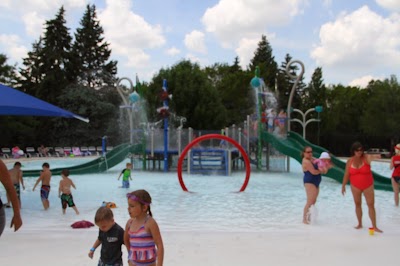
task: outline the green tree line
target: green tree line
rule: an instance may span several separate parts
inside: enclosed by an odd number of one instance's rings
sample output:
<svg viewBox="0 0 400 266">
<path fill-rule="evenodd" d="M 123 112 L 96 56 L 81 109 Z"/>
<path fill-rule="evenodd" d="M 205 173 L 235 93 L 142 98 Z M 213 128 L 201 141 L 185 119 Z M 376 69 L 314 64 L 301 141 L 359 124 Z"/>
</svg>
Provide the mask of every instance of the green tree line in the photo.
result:
<svg viewBox="0 0 400 266">
<path fill-rule="evenodd" d="M 72 119 L 41 117 L 16 117 L 6 116 L 0 117 L 1 130 L 0 135 L 0 143 L 2 147 L 21 146 L 36 146 L 43 144 L 49 146 L 98 145 L 102 136 L 107 135 L 112 145 L 127 142 L 130 136 L 123 130 L 126 118 L 119 107 L 122 102 L 116 88 L 118 62 L 111 60 L 111 50 L 108 42 L 104 38 L 103 28 L 97 18 L 95 5 L 88 5 L 75 32 L 72 36 L 65 20 L 65 9 L 61 7 L 53 19 L 46 21 L 44 34 L 35 41 L 20 67 L 8 65 L 6 53 L 0 53 L 0 82 L 90 119 L 88 124 Z M 163 79 L 167 79 L 169 92 L 173 97 L 170 103 L 170 111 L 187 119 L 185 126 L 197 129 L 220 129 L 233 124 L 241 125 L 247 117 L 255 112 L 255 95 L 250 83 L 255 74 L 256 67 L 260 68 L 260 76 L 268 88 L 277 97 L 277 108 L 286 110 L 290 92 L 294 84 L 285 71 L 292 58 L 288 53 L 279 65 L 275 58 L 272 47 L 263 34 L 254 55 L 246 69 L 242 69 L 238 58 L 234 58 L 232 63 L 217 63 L 202 68 L 199 64 L 187 60 L 183 60 L 170 67 L 160 69 L 149 82 L 137 82 L 137 87 L 146 99 L 148 108 L 142 112 L 147 112 L 150 121 L 156 121 L 160 119 L 156 109 L 162 105 L 160 96 Z M 312 112 L 307 118 L 320 118 L 320 123 L 310 123 L 307 127 L 307 139 L 328 149 L 336 155 L 346 155 L 351 143 L 358 139 L 368 146 L 391 148 L 399 139 L 399 126 L 396 109 L 400 92 L 400 87 L 397 79 L 394 75 L 384 80 L 372 80 L 365 89 L 340 84 L 326 86 L 324 82 L 322 68 L 318 67 L 312 73 L 310 82 L 306 84 L 303 78 L 296 87 L 292 107 L 305 111 L 316 106 L 323 106 L 323 113 Z M 292 123 L 291 130 L 301 133 L 303 128 L 296 123 Z M 295 74 L 299 72 L 298 66 L 290 66 L 290 73 Z M 292 119 L 297 115 L 292 113 Z"/>
</svg>

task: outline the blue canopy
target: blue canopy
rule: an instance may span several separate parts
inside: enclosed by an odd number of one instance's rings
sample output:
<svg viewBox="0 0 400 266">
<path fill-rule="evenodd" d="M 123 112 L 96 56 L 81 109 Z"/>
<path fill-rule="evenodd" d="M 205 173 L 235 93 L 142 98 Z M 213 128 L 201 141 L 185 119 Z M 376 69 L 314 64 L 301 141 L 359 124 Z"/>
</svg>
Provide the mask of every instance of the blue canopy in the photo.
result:
<svg viewBox="0 0 400 266">
<path fill-rule="evenodd" d="M 85 122 L 89 122 L 89 119 L 85 118 L 63 109 L 39 99 L 24 93 L 20 91 L 6 86 L 0 83 L 0 115 L 30 116 L 53 116 L 71 118 L 75 118 L 81 120 Z"/>
</svg>

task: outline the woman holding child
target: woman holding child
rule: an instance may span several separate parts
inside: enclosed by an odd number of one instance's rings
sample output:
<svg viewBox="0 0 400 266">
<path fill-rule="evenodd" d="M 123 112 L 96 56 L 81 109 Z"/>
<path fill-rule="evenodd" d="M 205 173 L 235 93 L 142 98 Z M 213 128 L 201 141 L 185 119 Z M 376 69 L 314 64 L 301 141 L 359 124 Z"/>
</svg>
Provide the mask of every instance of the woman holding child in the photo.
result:
<svg viewBox="0 0 400 266">
<path fill-rule="evenodd" d="M 310 224 L 310 210 L 311 206 L 315 205 L 319 192 L 319 187 L 321 180 L 321 174 L 326 174 L 327 172 L 332 166 L 330 162 L 330 155 L 326 152 L 322 152 L 319 159 L 313 159 L 312 148 L 309 146 L 305 146 L 303 150 L 301 155 L 302 159 L 302 169 L 304 173 L 303 181 L 306 193 L 307 199 L 303 212 L 303 224 Z"/>
</svg>

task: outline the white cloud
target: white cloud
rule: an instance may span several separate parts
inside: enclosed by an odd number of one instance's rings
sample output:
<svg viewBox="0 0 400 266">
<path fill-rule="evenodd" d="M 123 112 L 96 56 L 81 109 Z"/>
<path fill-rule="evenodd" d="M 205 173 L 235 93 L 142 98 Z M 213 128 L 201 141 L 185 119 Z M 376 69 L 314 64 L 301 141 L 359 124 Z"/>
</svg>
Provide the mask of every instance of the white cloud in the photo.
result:
<svg viewBox="0 0 400 266">
<path fill-rule="evenodd" d="M 373 12 L 366 6 L 364 6 L 350 14 L 343 13 L 335 21 L 323 25 L 320 29 L 320 42 L 311 52 L 311 57 L 315 60 L 317 64 L 333 71 L 351 74 L 354 76 L 363 75 L 368 70 L 383 68 L 398 68 L 400 64 L 400 16 L 393 16 L 388 18 L 384 18 Z"/>
<path fill-rule="evenodd" d="M 302 12 L 301 8 L 303 4 L 307 4 L 308 0 L 283 0 L 279 1 L 273 0 L 220 0 L 215 6 L 208 8 L 202 18 L 202 22 L 207 32 L 213 33 L 225 48 L 231 47 L 235 47 L 239 39 L 257 36 L 260 38 L 261 34 L 265 33 L 268 27 L 286 25 L 293 17 Z"/>
<path fill-rule="evenodd" d="M 260 40 L 260 38 L 249 39 L 247 38 L 242 38 L 239 43 L 238 48 L 235 49 L 236 54 L 239 56 L 240 66 L 241 64 L 242 69 L 246 69 L 246 67 L 250 62 L 254 55 L 254 51 L 257 49 L 258 43 Z"/>
<path fill-rule="evenodd" d="M 145 49 L 149 49 L 158 48 L 164 45 L 166 41 L 162 33 L 162 29 L 160 25 L 152 25 L 145 21 L 144 18 L 132 12 L 132 1 L 124 0 L 106 0 L 106 9 L 99 11 L 99 18 L 103 27 L 106 40 L 110 43 L 110 47 L 114 54 L 128 58 L 127 64 L 132 67 L 143 68 L 149 64 L 150 56 L 145 51 Z"/>
<path fill-rule="evenodd" d="M 170 47 L 172 48 L 167 49 L 166 52 L 167 55 L 173 56 L 177 55 L 181 53 L 181 51 L 175 47 Z"/>
<path fill-rule="evenodd" d="M 382 80 L 385 78 L 379 77 L 374 77 L 370 75 L 366 75 L 359 78 L 357 78 L 353 80 L 349 83 L 349 86 L 359 87 L 362 88 L 366 88 L 370 81 L 375 80 Z"/>
<path fill-rule="evenodd" d="M 44 31 L 44 27 L 45 18 L 36 12 L 32 11 L 25 14 L 22 19 L 24 22 L 25 26 L 25 30 L 29 36 L 36 37 L 41 36 Z"/>
<path fill-rule="evenodd" d="M 400 12 L 400 1 L 398 0 L 376 0 L 376 3 L 381 6 L 389 10 L 397 12 Z"/>
<path fill-rule="evenodd" d="M 18 35 L 11 35 L 1 34 L 0 37 L 0 44 L 5 48 L 3 49 L 7 51 L 7 56 L 9 57 L 10 61 L 19 62 L 20 62 L 22 58 L 26 57 L 28 50 L 26 47 L 21 44 L 22 42 Z M 8 64 L 12 64 L 11 62 L 7 62 Z"/>
<path fill-rule="evenodd" d="M 187 34 L 186 35 L 184 39 L 184 43 L 188 50 L 191 51 L 200 53 L 205 54 L 207 53 L 207 49 L 204 41 L 204 37 L 205 37 L 204 33 L 196 30 L 193 30 L 191 33 Z"/>
<path fill-rule="evenodd" d="M 46 20 L 53 19 L 56 13 L 57 13 L 61 6 L 63 6 L 66 12 L 66 18 L 73 12 L 73 9 L 82 9 L 91 1 L 71 0 L 2 0 L 0 3 L 0 7 L 3 7 L 5 9 L 9 9 L 9 13 L 16 17 L 21 18 L 25 26 L 25 30 L 29 36 L 37 38 L 43 32 L 44 24 Z"/>
</svg>

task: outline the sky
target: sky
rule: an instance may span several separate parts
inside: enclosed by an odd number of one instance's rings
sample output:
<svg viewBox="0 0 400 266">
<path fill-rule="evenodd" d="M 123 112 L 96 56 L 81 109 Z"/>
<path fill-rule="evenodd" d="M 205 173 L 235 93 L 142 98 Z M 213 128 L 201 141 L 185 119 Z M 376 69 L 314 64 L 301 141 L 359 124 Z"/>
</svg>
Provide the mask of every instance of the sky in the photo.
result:
<svg viewBox="0 0 400 266">
<path fill-rule="evenodd" d="M 232 64 L 236 56 L 245 70 L 253 56 L 262 35 L 266 36 L 272 48 L 276 62 L 281 65 L 287 53 L 295 60 L 303 61 L 305 68 L 305 82 L 309 82 L 311 75 L 317 67 L 322 67 L 325 84 L 338 84 L 365 87 L 371 79 L 384 79 L 397 74 L 400 68 L 400 0 L 223 0 L 97 0 L 93 1 L 77 0 L 0 0 L 0 53 L 6 54 L 9 59 L 7 63 L 22 66 L 21 62 L 32 49 L 32 45 L 43 33 L 45 21 L 53 19 L 61 6 L 65 7 L 67 26 L 73 36 L 85 11 L 87 4 L 95 4 L 99 21 L 104 30 L 104 36 L 112 51 L 111 59 L 118 61 L 118 76 L 134 80 L 136 73 L 142 81 L 149 81 L 162 68 L 171 67 L 184 59 L 189 59 L 203 67 L 210 66 L 216 63 Z"/>
</svg>

